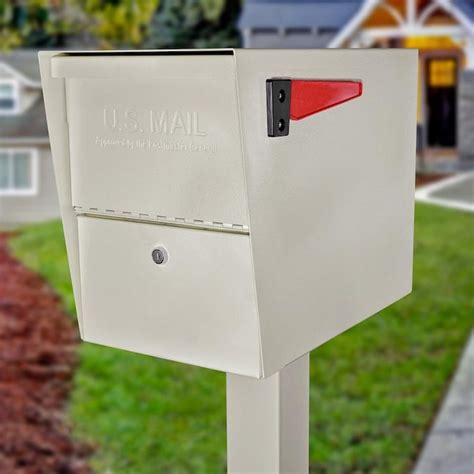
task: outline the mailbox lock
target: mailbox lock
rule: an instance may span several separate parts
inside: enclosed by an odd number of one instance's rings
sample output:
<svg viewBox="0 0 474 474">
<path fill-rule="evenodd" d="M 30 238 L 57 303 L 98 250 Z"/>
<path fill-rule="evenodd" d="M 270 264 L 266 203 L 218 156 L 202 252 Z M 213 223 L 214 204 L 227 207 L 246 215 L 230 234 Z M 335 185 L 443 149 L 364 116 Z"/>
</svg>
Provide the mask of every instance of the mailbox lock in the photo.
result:
<svg viewBox="0 0 474 474">
<path fill-rule="evenodd" d="M 152 252 L 152 258 L 155 263 L 159 265 L 164 264 L 168 261 L 168 254 L 165 248 L 161 247 L 156 247 Z"/>
</svg>

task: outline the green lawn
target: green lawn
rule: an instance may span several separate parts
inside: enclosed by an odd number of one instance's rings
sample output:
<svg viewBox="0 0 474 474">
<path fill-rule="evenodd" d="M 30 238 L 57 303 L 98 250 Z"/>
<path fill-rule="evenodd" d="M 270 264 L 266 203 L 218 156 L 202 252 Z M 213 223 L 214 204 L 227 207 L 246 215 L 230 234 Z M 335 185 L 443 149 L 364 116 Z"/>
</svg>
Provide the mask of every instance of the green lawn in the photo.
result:
<svg viewBox="0 0 474 474">
<path fill-rule="evenodd" d="M 474 303 L 474 216 L 467 214 L 419 204 L 416 212 L 415 278 L 413 294 L 314 351 L 311 357 L 311 420 L 310 459 L 312 472 L 332 474 L 345 473 L 405 473 L 416 457 L 424 435 L 435 413 L 473 323 Z M 129 473 L 216 473 L 225 471 L 225 378 L 224 374 L 83 343 L 80 350 L 81 363 L 77 372 L 70 411 L 77 436 L 97 442 L 99 447 L 93 463 L 98 472 Z M 68 312 L 74 314 L 74 308 L 60 223 L 54 223 L 29 227 L 11 243 L 13 250 L 27 265 L 43 274 L 64 299 Z"/>
</svg>

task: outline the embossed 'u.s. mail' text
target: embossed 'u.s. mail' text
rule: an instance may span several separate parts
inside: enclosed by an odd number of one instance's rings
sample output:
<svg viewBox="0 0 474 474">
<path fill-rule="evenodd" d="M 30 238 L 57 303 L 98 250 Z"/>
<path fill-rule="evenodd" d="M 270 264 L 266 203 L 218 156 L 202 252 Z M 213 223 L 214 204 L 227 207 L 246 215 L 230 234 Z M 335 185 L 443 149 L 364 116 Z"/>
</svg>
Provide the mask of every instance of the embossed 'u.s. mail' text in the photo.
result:
<svg viewBox="0 0 474 474">
<path fill-rule="evenodd" d="M 198 112 L 194 111 L 166 110 L 153 110 L 155 109 L 143 110 L 135 109 L 131 108 L 123 110 L 113 107 L 114 108 L 103 108 L 103 124 L 106 130 L 111 132 L 140 133 L 174 136 L 207 137 L 207 133 L 204 128 Z"/>
</svg>

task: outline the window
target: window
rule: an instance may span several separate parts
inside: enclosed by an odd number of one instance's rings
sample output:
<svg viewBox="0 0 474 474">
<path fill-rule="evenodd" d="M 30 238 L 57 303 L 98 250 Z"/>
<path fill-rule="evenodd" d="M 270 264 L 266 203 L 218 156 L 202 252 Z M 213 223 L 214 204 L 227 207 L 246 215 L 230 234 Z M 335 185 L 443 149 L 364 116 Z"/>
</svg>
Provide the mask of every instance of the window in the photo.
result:
<svg viewBox="0 0 474 474">
<path fill-rule="evenodd" d="M 318 27 L 318 34 L 323 35 L 327 35 L 332 34 L 334 35 L 340 30 L 336 27 L 328 26 Z"/>
<path fill-rule="evenodd" d="M 429 86 L 438 87 L 452 87 L 456 85 L 457 80 L 456 76 L 457 68 L 456 59 L 447 58 L 445 59 L 433 59 L 429 61 Z"/>
<path fill-rule="evenodd" d="M 311 35 L 313 31 L 311 28 L 307 27 L 290 27 L 286 29 L 285 33 L 288 35 Z"/>
<path fill-rule="evenodd" d="M 256 27 L 258 28 L 253 28 L 252 31 L 253 34 L 278 34 L 278 30 L 277 28 L 267 27 Z"/>
<path fill-rule="evenodd" d="M 38 190 L 37 180 L 38 182 L 37 157 L 36 149 L 4 149 L 0 148 L 0 196 L 10 195 L 15 196 L 25 196 L 37 194 Z"/>
<path fill-rule="evenodd" d="M 19 105 L 18 84 L 15 80 L 11 79 L 0 79 L 0 115 L 7 115 L 14 114 L 18 113 Z"/>
</svg>

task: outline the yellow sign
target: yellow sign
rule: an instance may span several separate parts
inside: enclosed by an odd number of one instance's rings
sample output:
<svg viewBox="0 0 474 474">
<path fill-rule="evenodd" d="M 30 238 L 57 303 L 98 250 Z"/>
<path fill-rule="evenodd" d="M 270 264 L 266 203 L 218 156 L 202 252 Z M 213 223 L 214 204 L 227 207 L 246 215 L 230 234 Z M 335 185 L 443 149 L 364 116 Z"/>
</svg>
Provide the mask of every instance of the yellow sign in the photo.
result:
<svg viewBox="0 0 474 474">
<path fill-rule="evenodd" d="M 429 61 L 429 85 L 433 87 L 451 87 L 456 85 L 456 60 L 447 58 L 445 59 L 433 59 Z"/>
</svg>

